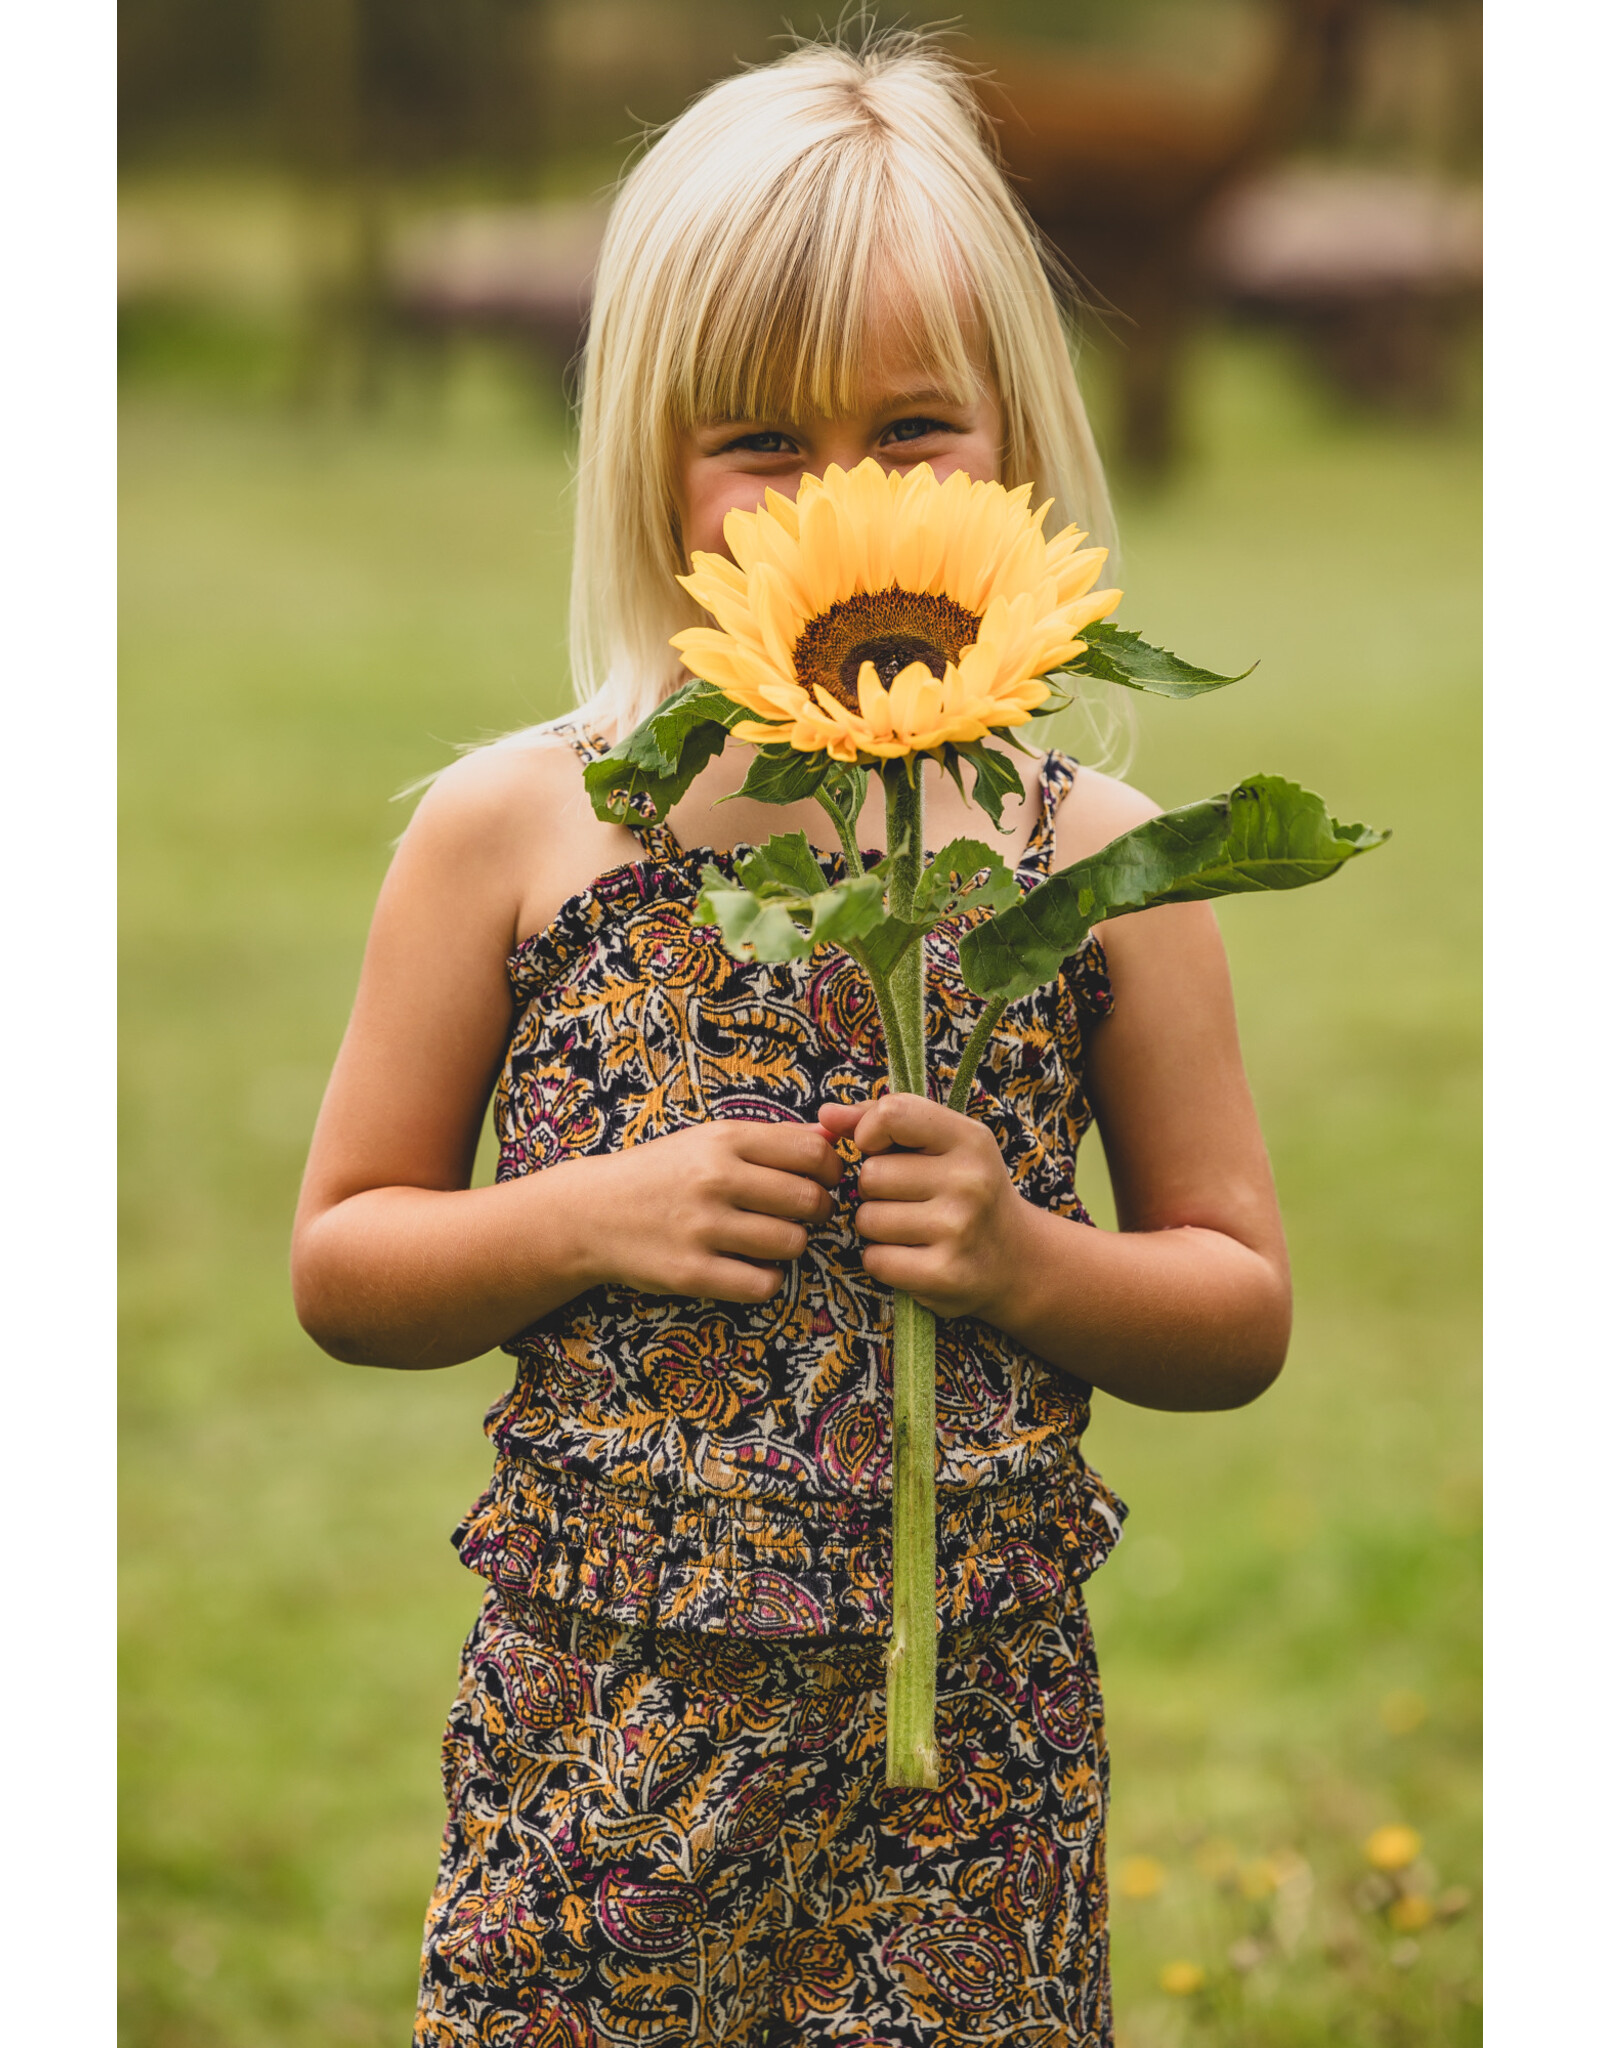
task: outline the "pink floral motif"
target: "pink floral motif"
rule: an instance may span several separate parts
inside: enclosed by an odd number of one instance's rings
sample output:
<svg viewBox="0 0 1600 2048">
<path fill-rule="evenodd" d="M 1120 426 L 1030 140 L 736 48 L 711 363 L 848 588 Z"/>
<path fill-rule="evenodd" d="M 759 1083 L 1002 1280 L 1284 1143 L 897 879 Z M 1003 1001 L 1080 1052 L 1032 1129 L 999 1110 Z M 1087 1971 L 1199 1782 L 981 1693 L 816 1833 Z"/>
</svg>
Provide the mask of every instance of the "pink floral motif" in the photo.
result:
<svg viewBox="0 0 1600 2048">
<path fill-rule="evenodd" d="M 1012 1936 L 975 1918 L 917 1924 L 892 1936 L 885 1946 L 885 1961 L 903 1982 L 913 2002 L 927 2017 L 943 2018 L 941 2007 L 972 2016 L 991 2011 L 1022 1982 L 1026 1961 Z"/>
<path fill-rule="evenodd" d="M 707 1918 L 706 1896 L 697 1885 L 674 1879 L 633 1879 L 618 1869 L 608 1869 L 602 1876 L 595 1904 L 596 1918 L 608 1939 L 623 1953 L 645 1957 L 667 1957 L 678 1953 L 691 1944 Z"/>
<path fill-rule="evenodd" d="M 749 1854 L 765 1848 L 778 1838 L 785 1822 L 790 1771 L 784 1764 L 774 1761 L 758 1766 L 734 1791 L 718 1821 L 719 1837 L 724 1847 L 736 1854 Z"/>
<path fill-rule="evenodd" d="M 1055 1843 L 1045 1830 L 1024 1822 L 996 1832 L 990 1843 L 1001 1851 L 1001 1866 L 993 1894 L 993 1910 L 1002 1924 L 1017 1934 L 1041 1927 L 1053 1917 L 1061 1890 L 1060 1858 Z"/>
<path fill-rule="evenodd" d="M 759 1637 L 815 1634 L 822 1617 L 818 1602 L 781 1571 L 757 1569 L 744 1574 L 744 1594 L 730 1605 L 728 1628 L 732 1634 Z"/>
<path fill-rule="evenodd" d="M 817 1422 L 814 1441 L 818 1474 L 844 1494 L 865 1495 L 886 1491 L 893 1467 L 892 1417 L 886 1402 L 867 1403 L 845 1395 L 825 1409 Z"/>
</svg>

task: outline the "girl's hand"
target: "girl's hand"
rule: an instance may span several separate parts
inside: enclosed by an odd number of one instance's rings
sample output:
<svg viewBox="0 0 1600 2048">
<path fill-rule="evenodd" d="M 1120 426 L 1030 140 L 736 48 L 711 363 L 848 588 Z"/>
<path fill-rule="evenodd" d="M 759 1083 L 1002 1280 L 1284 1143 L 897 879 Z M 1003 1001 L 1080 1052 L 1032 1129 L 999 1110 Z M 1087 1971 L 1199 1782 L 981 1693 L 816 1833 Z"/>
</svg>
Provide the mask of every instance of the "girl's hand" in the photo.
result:
<svg viewBox="0 0 1600 2048">
<path fill-rule="evenodd" d="M 749 1304 L 770 1301 L 783 1286 L 777 1263 L 798 1259 L 806 1249 L 808 1229 L 830 1221 L 842 1168 L 828 1132 L 816 1125 L 715 1120 L 594 1160 L 592 1284 L 615 1283 L 641 1290 Z"/>
<path fill-rule="evenodd" d="M 875 1281 L 907 1293 L 942 1317 L 974 1315 L 988 1319 L 1013 1278 L 1030 1207 L 1013 1183 L 991 1132 L 977 1120 L 911 1094 L 892 1094 L 864 1106 L 825 1105 L 820 1112 L 823 1129 L 834 1138 L 850 1136 L 864 1155 L 858 1178 L 861 1200 L 855 1223 L 866 1244 L 862 1265 Z"/>
</svg>

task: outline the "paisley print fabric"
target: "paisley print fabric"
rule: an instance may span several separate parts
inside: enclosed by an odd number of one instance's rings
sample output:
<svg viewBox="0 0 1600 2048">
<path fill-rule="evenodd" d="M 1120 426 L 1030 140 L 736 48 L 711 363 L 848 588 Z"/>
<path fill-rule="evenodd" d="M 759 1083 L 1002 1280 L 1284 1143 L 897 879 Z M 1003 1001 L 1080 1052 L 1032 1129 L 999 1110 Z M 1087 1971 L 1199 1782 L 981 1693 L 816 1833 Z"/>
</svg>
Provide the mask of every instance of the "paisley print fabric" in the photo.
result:
<svg viewBox="0 0 1600 2048">
<path fill-rule="evenodd" d="M 601 1287 L 514 1338 L 516 1383 L 487 1419 L 498 1457 L 491 1483 L 454 1535 L 464 1561 L 510 1599 L 549 1601 L 621 1623 L 756 1637 L 882 1636 L 890 1624 L 892 1297 L 864 1275 L 853 1230 L 854 1173 L 847 1173 L 835 1223 L 814 1233 L 776 1301 L 751 1308 Z M 691 918 L 705 863 L 730 875 L 740 854 L 687 853 L 660 825 L 640 832 L 640 859 L 599 876 L 508 962 L 517 1015 L 495 1103 L 502 1179 L 653 1139 L 712 1117 L 812 1123 L 822 1101 L 865 1101 L 885 1086 L 884 1054 L 869 984 L 840 949 L 789 966 L 739 962 Z M 1084 1463 L 1078 1446 L 1089 1416 L 1088 1388 L 976 1319 L 952 1319 L 938 1329 L 940 1623 L 957 1629 L 1061 1595 L 1105 1559 L 1126 1510 Z M 1010 1007 L 989 1046 L 970 1099 L 1029 1201 L 1086 1221 L 1074 1187 L 1076 1148 L 1092 1116 L 1082 1083 L 1083 1030 L 1112 1006 L 1103 956 L 1091 939 L 1051 985 Z M 982 1005 L 961 986 L 954 935 L 944 931 L 929 949 L 929 1068 L 935 1092 L 947 1087 Z M 1042 820 L 1016 864 L 1024 889 L 1049 873 L 1056 807 L 1072 784 L 1073 764 L 1053 753 L 1041 762 Z"/>
<path fill-rule="evenodd" d="M 947 1632 L 941 1642 L 938 1726 L 944 1769 L 936 1791 L 885 1790 L 881 1644 L 847 1636 L 793 1643 L 618 1623 L 608 1617 L 490 1591 L 468 1644 L 443 1752 L 449 1813 L 438 1885 L 429 1911 L 414 2048 L 704 2048 L 797 2048 L 836 2041 L 858 2048 L 926 2048 L 953 2041 L 1111 2048 L 1103 1830 L 1107 1769 L 1094 1651 L 1080 1590 L 1072 1585 L 1042 1606 Z"/>
</svg>

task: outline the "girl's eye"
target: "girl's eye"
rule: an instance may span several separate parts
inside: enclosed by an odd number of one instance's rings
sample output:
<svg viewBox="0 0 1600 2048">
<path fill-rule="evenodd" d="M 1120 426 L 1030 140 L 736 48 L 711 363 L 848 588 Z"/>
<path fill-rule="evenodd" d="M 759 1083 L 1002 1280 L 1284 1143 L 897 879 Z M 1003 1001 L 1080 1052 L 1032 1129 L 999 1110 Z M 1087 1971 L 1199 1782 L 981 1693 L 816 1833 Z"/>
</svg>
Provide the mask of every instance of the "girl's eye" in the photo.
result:
<svg viewBox="0 0 1600 2048">
<path fill-rule="evenodd" d="M 945 423 L 925 416 L 917 416 L 893 422 L 884 432 L 882 439 L 889 444 L 907 442 L 932 434 L 951 431 Z"/>
<path fill-rule="evenodd" d="M 767 430 L 742 436 L 729 443 L 723 452 L 739 450 L 765 455 L 798 452 L 795 445 L 789 437 L 774 430 Z"/>
</svg>

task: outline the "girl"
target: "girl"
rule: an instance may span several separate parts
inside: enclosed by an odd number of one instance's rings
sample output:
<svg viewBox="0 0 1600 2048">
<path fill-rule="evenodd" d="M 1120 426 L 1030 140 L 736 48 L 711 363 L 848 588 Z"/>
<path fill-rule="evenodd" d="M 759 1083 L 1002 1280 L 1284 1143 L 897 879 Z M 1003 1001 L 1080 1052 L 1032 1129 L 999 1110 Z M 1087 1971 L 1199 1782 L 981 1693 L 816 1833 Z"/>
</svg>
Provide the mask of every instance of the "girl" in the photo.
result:
<svg viewBox="0 0 1600 2048">
<path fill-rule="evenodd" d="M 418 2044 L 1111 2042 L 1104 1866 L 1106 1752 L 1082 1583 L 1118 1538 L 1123 1508 L 1080 1457 L 1091 1387 L 1155 1408 L 1212 1409 L 1252 1400 L 1280 1369 L 1288 1333 L 1288 1276 L 1271 1181 L 1241 1067 L 1220 940 L 1204 905 L 1121 919 L 1011 1012 L 987 1051 L 971 1117 L 882 1089 L 883 1051 L 860 972 L 837 950 L 795 968 L 740 964 L 690 918 L 701 867 L 774 830 L 802 829 L 827 859 L 838 846 L 820 810 L 728 802 L 748 758 L 732 746 L 667 818 L 637 834 L 594 817 L 580 770 L 683 679 L 667 642 L 696 616 L 676 579 L 693 550 L 722 551 L 725 514 L 862 459 L 1035 487 L 1096 533 L 1110 530 L 1099 470 L 1039 250 L 985 148 L 966 83 L 925 41 L 899 36 L 855 54 L 817 45 L 713 89 L 658 140 L 620 190 L 599 268 L 582 408 L 572 626 L 579 715 L 485 749 L 438 777 L 404 837 L 381 895 L 353 1017 L 315 1136 L 295 1238 L 296 1299 L 307 1330 L 338 1359 L 397 1368 L 445 1367 L 501 1344 L 518 1359 L 516 1385 L 493 1411 L 494 1479 L 455 1535 L 465 1562 L 489 1582 L 444 1744 L 448 1826 L 426 1930 Z M 889 1290 L 902 1287 L 940 1316 L 940 1735 L 945 1775 L 936 1793 L 883 1787 L 882 1639 L 889 1621 Z M 1047 752 L 996 838 L 1027 886 L 1152 814 L 1135 791 Z M 978 1007 L 937 953 L 929 980 L 930 1073 L 947 1084 Z M 1100 1117 L 1122 1231 L 1098 1234 L 1074 1195 L 1074 1148 Z M 929 834 L 995 836 L 950 782 L 932 778 Z M 497 1075 L 498 1184 L 469 1187 L 476 1133 Z M 861 843 L 883 844 L 870 801 Z"/>
</svg>

